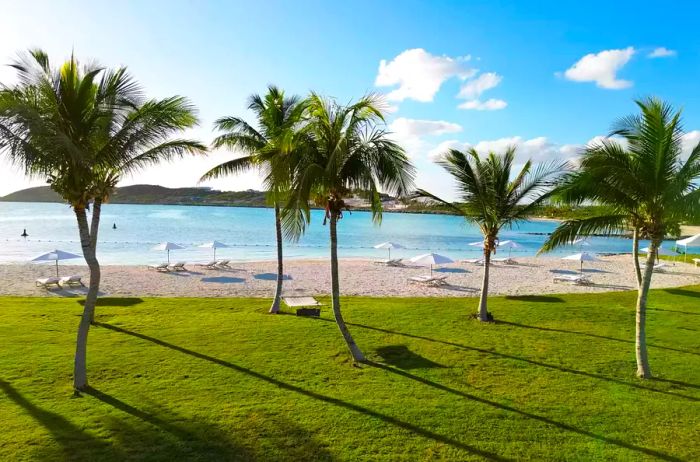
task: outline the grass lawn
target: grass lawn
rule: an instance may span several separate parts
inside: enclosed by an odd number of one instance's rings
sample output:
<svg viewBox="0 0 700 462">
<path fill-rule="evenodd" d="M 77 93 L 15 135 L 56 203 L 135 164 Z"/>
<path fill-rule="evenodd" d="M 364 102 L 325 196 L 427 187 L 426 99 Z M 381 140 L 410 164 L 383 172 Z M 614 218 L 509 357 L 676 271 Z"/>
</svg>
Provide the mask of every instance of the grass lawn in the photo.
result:
<svg viewBox="0 0 700 462">
<path fill-rule="evenodd" d="M 71 391 L 73 345 L 81 307 L 75 299 L 0 298 L 0 460 L 165 460 L 582 460 L 700 460 L 700 286 L 696 287 L 652 291 L 648 322 L 651 368 L 657 379 L 642 382 L 634 377 L 634 293 L 525 297 L 493 297 L 489 307 L 500 323 L 483 325 L 467 317 L 476 310 L 476 299 L 345 298 L 344 311 L 356 340 L 373 363 L 354 368 L 327 306 L 321 319 L 266 314 L 270 302 L 258 299 L 104 299 L 89 339 L 89 377 L 93 390 L 75 399 Z"/>
</svg>

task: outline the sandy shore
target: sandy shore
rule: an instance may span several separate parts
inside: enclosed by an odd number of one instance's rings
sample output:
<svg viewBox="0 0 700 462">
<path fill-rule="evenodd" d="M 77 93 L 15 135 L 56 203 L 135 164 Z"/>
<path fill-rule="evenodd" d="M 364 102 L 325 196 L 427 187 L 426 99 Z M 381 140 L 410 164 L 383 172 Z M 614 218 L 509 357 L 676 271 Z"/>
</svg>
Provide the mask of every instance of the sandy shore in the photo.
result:
<svg viewBox="0 0 700 462">
<path fill-rule="evenodd" d="M 233 264 L 233 268 L 225 270 L 210 270 L 191 265 L 188 272 L 159 273 L 142 266 L 103 266 L 101 290 L 104 295 L 119 296 L 270 297 L 274 292 L 276 263 L 272 262 L 246 262 Z M 518 258 L 519 265 L 493 264 L 491 274 L 490 293 L 496 295 L 519 295 L 576 292 L 597 292 L 635 289 L 634 275 L 629 256 L 603 256 L 599 262 L 585 264 L 584 272 L 594 281 L 594 286 L 578 286 L 552 282 L 556 274 L 576 274 L 579 263 L 553 258 Z M 429 273 L 426 267 L 385 267 L 366 260 L 347 259 L 340 262 L 341 290 L 346 295 L 393 296 L 477 296 L 480 287 L 483 271 L 482 267 L 466 263 L 451 264 L 434 270 L 437 274 L 447 275 L 447 286 L 435 288 L 407 282 L 409 277 Z M 77 296 L 86 293 L 82 288 L 49 291 L 34 286 L 35 278 L 55 276 L 53 266 L 29 264 L 25 265 L 0 265 L 0 294 L 31 296 Z M 322 295 L 330 293 L 330 271 L 328 261 L 322 260 L 287 261 L 285 271 L 287 278 L 284 291 L 285 295 Z M 673 287 L 700 283 L 700 269 L 678 261 L 664 272 L 655 274 L 652 286 L 658 288 Z M 81 274 L 87 283 L 87 266 L 61 266 L 61 275 Z"/>
</svg>

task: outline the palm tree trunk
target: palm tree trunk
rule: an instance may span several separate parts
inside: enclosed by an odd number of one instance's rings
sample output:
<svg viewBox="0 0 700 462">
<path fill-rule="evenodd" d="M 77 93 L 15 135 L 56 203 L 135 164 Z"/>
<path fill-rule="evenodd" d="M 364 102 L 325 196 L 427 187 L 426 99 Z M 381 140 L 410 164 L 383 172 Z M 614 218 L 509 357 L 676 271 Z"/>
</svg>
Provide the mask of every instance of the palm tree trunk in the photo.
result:
<svg viewBox="0 0 700 462">
<path fill-rule="evenodd" d="M 367 360 L 352 337 L 348 329 L 342 316 L 340 305 L 340 297 L 337 246 L 337 228 L 338 212 L 331 210 L 330 225 L 331 264 L 332 294 L 332 307 L 335 319 L 339 329 L 348 347 L 355 362 L 364 362 Z"/>
<path fill-rule="evenodd" d="M 636 332 L 635 341 L 637 368 L 637 375 L 641 378 L 650 378 L 651 374 L 648 360 L 646 340 L 646 310 L 648 293 L 651 283 L 657 250 L 660 243 L 660 240 L 652 240 L 646 261 L 646 265 L 638 292 L 636 308 Z"/>
<path fill-rule="evenodd" d="M 83 314 L 80 320 L 76 344 L 76 349 L 74 365 L 74 389 L 77 391 L 83 390 L 88 386 L 87 375 L 87 343 L 89 330 L 94 316 L 95 304 L 97 296 L 97 289 L 99 288 L 100 270 L 92 244 L 85 207 L 76 207 L 74 210 L 76 215 L 83 254 L 90 270 L 90 288 L 84 304 Z"/>
<path fill-rule="evenodd" d="M 99 291 L 99 288 L 101 280 L 101 270 L 96 255 L 97 239 L 98 235 L 102 201 L 101 199 L 95 199 L 93 204 L 91 224 L 90 225 L 90 243 L 94 262 L 87 261 L 90 271 L 90 281 L 88 293 L 86 299 L 86 305 L 90 303 L 93 308 L 91 312 L 91 317 L 90 322 L 94 325 L 94 316 L 96 303 Z"/>
<path fill-rule="evenodd" d="M 274 205 L 276 233 L 277 255 L 277 281 L 275 294 L 273 302 L 268 313 L 279 313 L 282 294 L 284 272 L 283 263 L 283 245 L 282 228 L 279 204 L 276 201 Z"/>
<path fill-rule="evenodd" d="M 634 267 L 638 285 L 638 291 L 641 286 L 642 280 L 642 275 L 639 260 L 639 229 L 635 228 L 633 232 L 633 250 L 632 255 Z"/>
<path fill-rule="evenodd" d="M 484 270 L 479 307 L 478 316 L 480 321 L 485 322 L 490 321 L 488 314 L 487 307 L 489 280 L 490 261 L 491 255 L 491 251 L 485 247 L 484 252 Z"/>
</svg>

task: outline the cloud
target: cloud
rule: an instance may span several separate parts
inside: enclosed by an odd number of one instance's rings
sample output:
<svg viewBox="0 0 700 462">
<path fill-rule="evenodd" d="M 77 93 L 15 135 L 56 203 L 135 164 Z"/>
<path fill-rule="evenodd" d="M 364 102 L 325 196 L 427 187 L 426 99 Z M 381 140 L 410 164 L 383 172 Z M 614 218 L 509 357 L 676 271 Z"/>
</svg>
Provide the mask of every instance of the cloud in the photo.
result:
<svg viewBox="0 0 700 462">
<path fill-rule="evenodd" d="M 626 65 L 635 53 L 635 49 L 632 46 L 624 49 L 613 49 L 585 55 L 571 67 L 564 72 L 564 77 L 570 80 L 578 82 L 595 82 L 598 87 L 608 89 L 624 89 L 632 86 L 633 82 L 626 80 L 618 79 L 616 74 Z"/>
<path fill-rule="evenodd" d="M 677 51 L 673 50 L 663 47 L 657 47 L 648 54 L 647 53 L 647 58 L 657 58 L 672 57 L 677 55 Z"/>
<path fill-rule="evenodd" d="M 458 124 L 440 120 L 430 120 L 410 119 L 401 117 L 394 120 L 389 126 L 390 136 L 405 149 L 408 155 L 414 158 L 418 157 L 426 151 L 428 146 L 426 138 L 461 132 L 463 127 Z"/>
<path fill-rule="evenodd" d="M 687 159 L 690 155 L 692 151 L 700 142 L 700 130 L 694 130 L 684 134 L 681 139 L 682 147 L 682 155 L 683 159 Z"/>
<path fill-rule="evenodd" d="M 474 100 L 466 101 L 461 104 L 457 107 L 461 109 L 472 110 L 498 110 L 503 109 L 507 107 L 507 103 L 503 100 L 493 98 L 486 101 Z"/>
<path fill-rule="evenodd" d="M 508 104 L 504 101 L 499 99 L 489 99 L 483 102 L 479 100 L 482 93 L 499 85 L 502 80 L 502 76 L 492 72 L 484 73 L 473 79 L 463 84 L 457 97 L 468 100 L 459 105 L 457 108 L 471 110 L 497 110 L 505 108 Z"/>
<path fill-rule="evenodd" d="M 384 60 L 380 61 L 378 74 L 375 80 L 375 85 L 381 87 L 388 87 L 399 86 L 387 94 L 387 98 L 392 101 L 402 101 L 406 99 L 411 99 L 421 102 L 431 102 L 443 83 L 448 80 L 455 77 L 464 80 L 475 75 L 477 70 L 467 66 L 470 56 L 459 57 L 437 56 L 431 54 L 421 48 L 417 48 L 404 51 L 390 61 Z"/>
<path fill-rule="evenodd" d="M 428 158 L 433 161 L 438 160 L 450 149 L 454 149 L 465 150 L 471 148 L 482 154 L 492 151 L 499 153 L 504 151 L 511 146 L 516 146 L 516 159 L 521 162 L 531 159 L 535 162 L 543 162 L 555 160 L 566 160 L 577 155 L 582 146 L 576 145 L 562 145 L 552 142 L 546 137 L 537 137 L 529 139 L 525 139 L 519 136 L 501 138 L 493 140 L 484 140 L 474 144 L 452 140 L 443 141 L 428 152 Z"/>
</svg>

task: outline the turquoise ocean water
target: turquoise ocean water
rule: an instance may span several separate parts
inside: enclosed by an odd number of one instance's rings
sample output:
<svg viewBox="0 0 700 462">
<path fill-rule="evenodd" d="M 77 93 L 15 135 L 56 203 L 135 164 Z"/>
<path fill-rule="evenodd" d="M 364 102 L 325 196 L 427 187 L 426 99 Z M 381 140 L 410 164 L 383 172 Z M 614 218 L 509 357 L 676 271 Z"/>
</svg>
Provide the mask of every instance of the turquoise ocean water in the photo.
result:
<svg viewBox="0 0 700 462">
<path fill-rule="evenodd" d="M 217 250 L 217 258 L 230 258 L 234 260 L 267 260 L 275 258 L 274 215 L 272 209 L 254 208 L 108 204 L 103 207 L 102 222 L 99 233 L 98 258 L 102 264 L 143 264 L 164 261 L 165 253 L 151 250 L 158 242 L 171 241 L 187 248 L 171 252 L 171 260 L 201 261 L 211 259 L 212 250 L 195 247 L 206 241 L 219 240 L 233 247 Z M 339 225 L 339 252 L 341 257 L 386 258 L 387 250 L 374 250 L 373 245 L 386 241 L 395 241 L 408 249 L 392 251 L 392 257 L 408 257 L 431 251 L 446 255 L 454 259 L 479 256 L 480 250 L 467 244 L 481 239 L 478 229 L 458 217 L 443 215 L 385 213 L 381 226 L 374 225 L 368 212 L 346 213 Z M 75 217 L 68 205 L 53 203 L 0 203 L 0 262 L 26 262 L 36 255 L 56 248 L 81 254 Z M 311 226 L 298 243 L 285 243 L 286 258 L 319 258 L 328 256 L 328 228 L 322 225 L 323 211 L 313 211 Z M 513 250 L 513 255 L 531 256 L 536 253 L 546 236 L 536 233 L 549 233 L 557 226 L 552 221 L 528 221 L 513 229 L 503 231 L 500 238 L 514 240 L 523 247 Z M 593 245 L 584 249 L 602 253 L 630 252 L 631 241 L 623 238 L 591 238 Z M 579 250 L 570 247 L 560 249 L 553 254 L 561 255 Z M 19 237 L 25 228 L 29 238 Z"/>
</svg>

